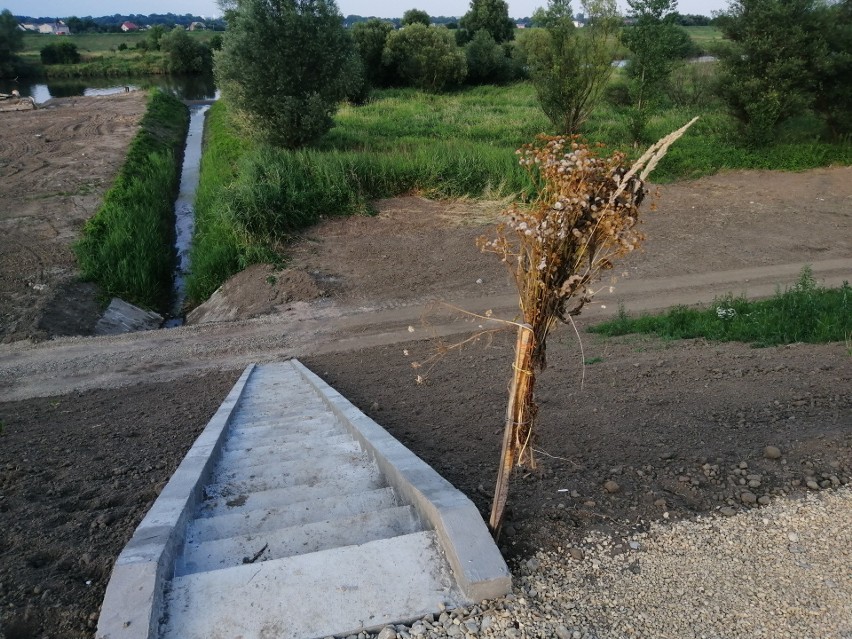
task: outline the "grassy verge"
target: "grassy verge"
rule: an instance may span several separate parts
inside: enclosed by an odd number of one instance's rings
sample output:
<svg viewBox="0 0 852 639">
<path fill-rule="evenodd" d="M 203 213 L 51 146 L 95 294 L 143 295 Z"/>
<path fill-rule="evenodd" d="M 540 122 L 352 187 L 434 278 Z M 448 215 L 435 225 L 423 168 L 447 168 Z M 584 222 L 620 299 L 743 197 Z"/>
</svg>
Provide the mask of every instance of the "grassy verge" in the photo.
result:
<svg viewBox="0 0 852 639">
<path fill-rule="evenodd" d="M 205 120 L 205 142 L 195 203 L 195 231 L 191 247 L 190 260 L 191 269 L 186 281 L 188 305 L 196 305 L 205 299 L 228 277 L 251 263 L 271 256 L 261 242 L 252 242 L 234 221 L 228 197 L 229 190 L 239 174 L 238 166 L 241 158 L 248 152 L 251 144 L 243 137 L 239 136 L 230 124 L 227 111 L 223 101 L 211 105 Z"/>
<path fill-rule="evenodd" d="M 531 187 L 513 151 L 550 127 L 537 102 L 532 84 L 523 82 L 507 86 L 482 86 L 439 95 L 427 94 L 411 89 L 394 89 L 375 92 L 369 104 L 343 107 L 337 115 L 335 128 L 314 148 L 293 152 L 240 141 L 227 120 L 225 105 L 217 105 L 210 115 L 209 144 L 238 148 L 241 152 L 227 156 L 227 175 L 216 168 L 202 178 L 216 194 L 209 207 L 203 204 L 199 243 L 193 250 L 192 274 L 189 280 L 190 300 L 203 300 L 230 275 L 255 259 L 265 259 L 288 234 L 327 216 L 368 211 L 370 200 L 415 191 L 434 197 L 500 197 L 525 193 Z M 822 139 L 818 121 L 804 117 L 786 128 L 776 146 L 757 151 L 741 147 L 735 121 L 713 99 L 692 107 L 662 107 L 647 120 L 642 135 L 648 144 L 675 130 L 697 114 L 702 118 L 670 151 L 652 175 L 656 182 L 698 177 L 727 169 L 772 169 L 799 170 L 832 164 L 852 164 L 852 146 L 846 141 L 833 142 Z M 627 111 L 604 102 L 594 113 L 586 127 L 587 138 L 636 155 Z M 217 163 L 207 150 L 203 163 Z"/>
<path fill-rule="evenodd" d="M 39 57 L 31 55 L 24 57 L 32 69 L 35 76 L 50 79 L 110 77 L 123 76 L 139 76 L 162 75 L 168 74 L 168 61 L 166 55 L 160 52 L 146 52 L 127 51 L 112 53 L 84 54 L 82 61 L 75 64 L 58 64 L 46 65 L 42 64 Z"/>
<path fill-rule="evenodd" d="M 127 158 L 98 212 L 85 225 L 82 237 L 74 247 L 84 278 L 98 282 L 105 293 L 147 308 L 165 310 L 169 302 L 174 261 L 173 236 L 173 202 L 180 180 L 180 161 L 188 123 L 188 110 L 178 99 L 159 91 L 152 91 L 140 129 L 129 147 Z"/>
<path fill-rule="evenodd" d="M 852 287 L 847 283 L 836 289 L 817 287 L 809 268 L 805 268 L 795 286 L 765 301 L 749 301 L 744 298 L 727 297 L 716 301 L 711 307 L 699 309 L 676 307 L 661 315 L 630 318 L 622 309 L 616 319 L 591 327 L 590 332 L 611 336 L 639 333 L 651 333 L 667 339 L 685 339 L 702 337 L 710 340 L 750 342 L 757 346 L 766 346 L 801 342 L 816 343 L 849 340 L 852 335 Z"/>
</svg>

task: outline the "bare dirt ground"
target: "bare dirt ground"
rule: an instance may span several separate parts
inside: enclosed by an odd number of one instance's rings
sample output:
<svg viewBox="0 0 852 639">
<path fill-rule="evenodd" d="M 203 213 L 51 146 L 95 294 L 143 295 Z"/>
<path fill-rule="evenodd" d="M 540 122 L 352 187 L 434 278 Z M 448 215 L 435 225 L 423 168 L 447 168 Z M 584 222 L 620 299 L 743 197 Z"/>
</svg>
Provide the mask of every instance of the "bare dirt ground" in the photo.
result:
<svg viewBox="0 0 852 639">
<path fill-rule="evenodd" d="M 257 267 L 222 289 L 215 303 L 198 310 L 193 326 L 115 337 L 60 337 L 49 341 L 0 344 L 0 632 L 11 638 L 91 637 L 111 565 L 159 489 L 246 363 L 299 357 L 486 509 L 494 480 L 511 358 L 511 336 L 479 341 L 444 357 L 419 386 L 410 363 L 434 353 L 437 337 L 456 342 L 487 324 L 433 303 L 442 298 L 468 309 L 512 317 L 514 304 L 508 278 L 494 258 L 476 251 L 474 238 L 488 231 L 502 206 L 467 202 L 441 203 L 409 197 L 377 203 L 378 216 L 328 221 L 307 232 L 294 249 L 289 272 Z M 549 348 L 550 367 L 540 378 L 539 470 L 516 476 L 503 545 L 510 558 L 567 546 L 594 530 L 619 537 L 650 522 L 682 519 L 723 508 L 730 514 L 756 506 L 745 492 L 762 501 L 795 498 L 810 490 L 828 489 L 852 481 L 852 360 L 846 344 L 753 349 L 749 345 L 662 341 L 645 337 L 603 339 L 583 333 L 583 354 L 571 329 L 557 331 Z M 660 212 L 646 214 L 647 249 L 624 263 L 612 294 L 605 288 L 578 328 L 613 312 L 620 299 L 630 311 L 710 299 L 726 292 L 770 295 L 777 284 L 794 283 L 803 263 L 812 263 L 818 279 L 835 284 L 852 277 L 852 167 L 800 173 L 731 173 L 661 188 Z M 25 297 L 3 297 L 3 316 L 28 314 Z M 764 458 L 767 445 L 780 447 L 782 459 Z M 615 493 L 602 488 L 607 479 L 619 484 Z M 27 225 L 48 225 L 35 216 Z"/>
<path fill-rule="evenodd" d="M 0 113 L 0 342 L 84 333 L 93 325 L 99 309 L 93 287 L 76 282 L 74 260 L 71 247 L 85 221 L 92 216 L 123 161 L 127 146 L 145 109 L 145 93 L 131 93 L 106 97 L 82 97 L 52 101 L 38 110 Z"/>
</svg>

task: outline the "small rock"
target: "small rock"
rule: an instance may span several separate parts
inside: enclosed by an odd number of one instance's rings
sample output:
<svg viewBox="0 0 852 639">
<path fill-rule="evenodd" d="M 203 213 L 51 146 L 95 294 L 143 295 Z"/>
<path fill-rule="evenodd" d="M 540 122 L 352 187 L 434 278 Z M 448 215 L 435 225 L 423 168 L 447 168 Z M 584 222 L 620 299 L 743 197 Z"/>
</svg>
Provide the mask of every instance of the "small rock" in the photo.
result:
<svg viewBox="0 0 852 639">
<path fill-rule="evenodd" d="M 757 503 L 760 505 L 767 505 L 771 502 L 771 498 L 767 495 L 763 495 L 758 498 Z"/>
<path fill-rule="evenodd" d="M 773 460 L 778 459 L 782 456 L 782 452 L 778 447 L 770 445 L 765 447 L 764 452 L 764 457 L 768 459 L 772 459 Z"/>
<path fill-rule="evenodd" d="M 571 639 L 571 633 L 564 625 L 560 625 L 555 628 L 555 633 L 558 639 Z"/>
<path fill-rule="evenodd" d="M 799 535 L 795 532 L 790 531 L 787 536 L 790 542 L 795 543 L 799 542 Z"/>
<path fill-rule="evenodd" d="M 814 490 L 819 490 L 820 486 L 819 485 L 815 480 L 811 479 L 806 482 L 806 485 L 809 489 Z"/>
<path fill-rule="evenodd" d="M 390 626 L 386 626 L 388 627 L 383 628 L 379 634 L 378 633 L 377 639 L 397 639 L 397 634 L 395 629 Z"/>
<path fill-rule="evenodd" d="M 640 542 L 633 540 L 629 542 L 629 547 L 633 550 L 638 550 L 642 547 L 641 546 Z"/>
<path fill-rule="evenodd" d="M 584 552 L 582 549 L 574 547 L 569 549 L 569 553 L 572 558 L 576 560 L 582 560 L 584 557 Z"/>
<path fill-rule="evenodd" d="M 757 502 L 757 497 L 752 492 L 748 491 L 744 491 L 744 492 L 740 494 L 740 500 L 745 504 L 749 505 L 753 504 Z"/>
<path fill-rule="evenodd" d="M 451 625 L 446 631 L 447 636 L 454 637 L 463 635 L 464 633 L 461 628 L 457 625 Z"/>
<path fill-rule="evenodd" d="M 667 502 L 665 498 L 660 498 L 656 500 L 655 499 L 654 504 L 655 506 L 664 508 L 667 506 Z"/>
<path fill-rule="evenodd" d="M 618 492 L 621 489 L 618 483 L 612 480 L 607 480 L 603 486 L 606 491 L 611 494 Z"/>
<path fill-rule="evenodd" d="M 735 515 L 736 515 L 737 512 L 735 508 L 728 506 L 724 507 L 723 506 L 720 510 L 721 514 L 727 517 L 731 517 Z"/>
</svg>

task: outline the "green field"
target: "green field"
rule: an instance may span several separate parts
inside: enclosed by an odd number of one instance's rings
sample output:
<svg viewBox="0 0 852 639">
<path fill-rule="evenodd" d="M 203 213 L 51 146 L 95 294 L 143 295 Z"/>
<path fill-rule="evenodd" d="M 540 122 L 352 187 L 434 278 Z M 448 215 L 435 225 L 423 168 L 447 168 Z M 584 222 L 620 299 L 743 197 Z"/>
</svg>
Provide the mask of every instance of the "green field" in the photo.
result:
<svg viewBox="0 0 852 639">
<path fill-rule="evenodd" d="M 724 39 L 722 31 L 715 27 L 711 26 L 693 26 L 689 27 L 683 27 L 694 42 L 704 49 L 709 45 L 720 42 Z"/>
<path fill-rule="evenodd" d="M 148 36 L 147 32 L 139 31 L 127 33 L 80 34 L 74 34 L 67 36 L 58 36 L 46 34 L 36 34 L 28 33 L 24 35 L 24 45 L 23 54 L 33 54 L 37 56 L 42 48 L 48 44 L 60 41 L 69 41 L 75 44 L 82 55 L 115 51 L 122 43 L 126 44 L 129 49 L 133 49 L 139 41 L 145 40 Z M 207 42 L 216 34 L 212 31 L 194 31 L 188 32 L 190 36 L 202 42 Z"/>
</svg>

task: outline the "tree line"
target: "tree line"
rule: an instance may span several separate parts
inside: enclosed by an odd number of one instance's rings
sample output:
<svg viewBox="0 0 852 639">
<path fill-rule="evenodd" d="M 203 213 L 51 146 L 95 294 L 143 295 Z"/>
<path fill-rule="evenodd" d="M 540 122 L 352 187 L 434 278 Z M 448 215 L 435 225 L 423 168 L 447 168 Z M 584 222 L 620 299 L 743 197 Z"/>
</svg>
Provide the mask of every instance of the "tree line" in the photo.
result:
<svg viewBox="0 0 852 639">
<path fill-rule="evenodd" d="M 67 25 L 72 34 L 93 33 L 115 33 L 122 32 L 121 25 L 127 22 L 132 22 L 138 26 L 161 25 L 170 30 L 176 26 L 188 27 L 194 22 L 203 22 L 208 29 L 215 30 L 225 30 L 225 21 L 221 18 L 206 18 L 196 15 L 167 13 L 165 14 L 117 14 L 97 17 L 87 16 L 83 17 L 71 16 L 61 18 L 49 17 L 13 16 L 20 23 L 40 23 L 53 22 L 59 18 Z"/>
<path fill-rule="evenodd" d="M 629 50 L 625 81 L 619 88 L 635 139 L 640 142 L 645 126 L 669 87 L 672 74 L 696 48 L 679 23 L 700 20 L 677 13 L 677 0 L 630 0 L 627 20 L 617 12 L 614 0 L 583 0 L 584 27 L 577 27 L 570 0 L 550 0 L 530 18 L 536 29 L 517 30 L 504 0 L 471 0 L 469 10 L 453 28 L 435 25 L 427 12 L 412 8 L 404 13 L 398 30 L 392 22 L 375 18 L 356 22 L 347 30 L 334 0 L 228 0 L 225 5 L 228 28 L 215 62 L 216 77 L 224 95 L 249 127 L 273 142 L 295 148 L 321 137 L 331 127 L 338 104 L 345 99 L 358 103 L 366 100 L 372 87 L 410 86 L 437 93 L 465 84 L 497 83 L 530 78 L 543 110 L 559 134 L 578 133 L 610 85 L 616 46 Z M 813 108 L 838 132 L 849 131 L 850 0 L 825 5 L 821 0 L 732 0 L 727 11 L 715 19 L 728 40 L 719 53 L 722 80 L 718 89 L 751 145 L 768 144 L 783 121 Z"/>
</svg>

